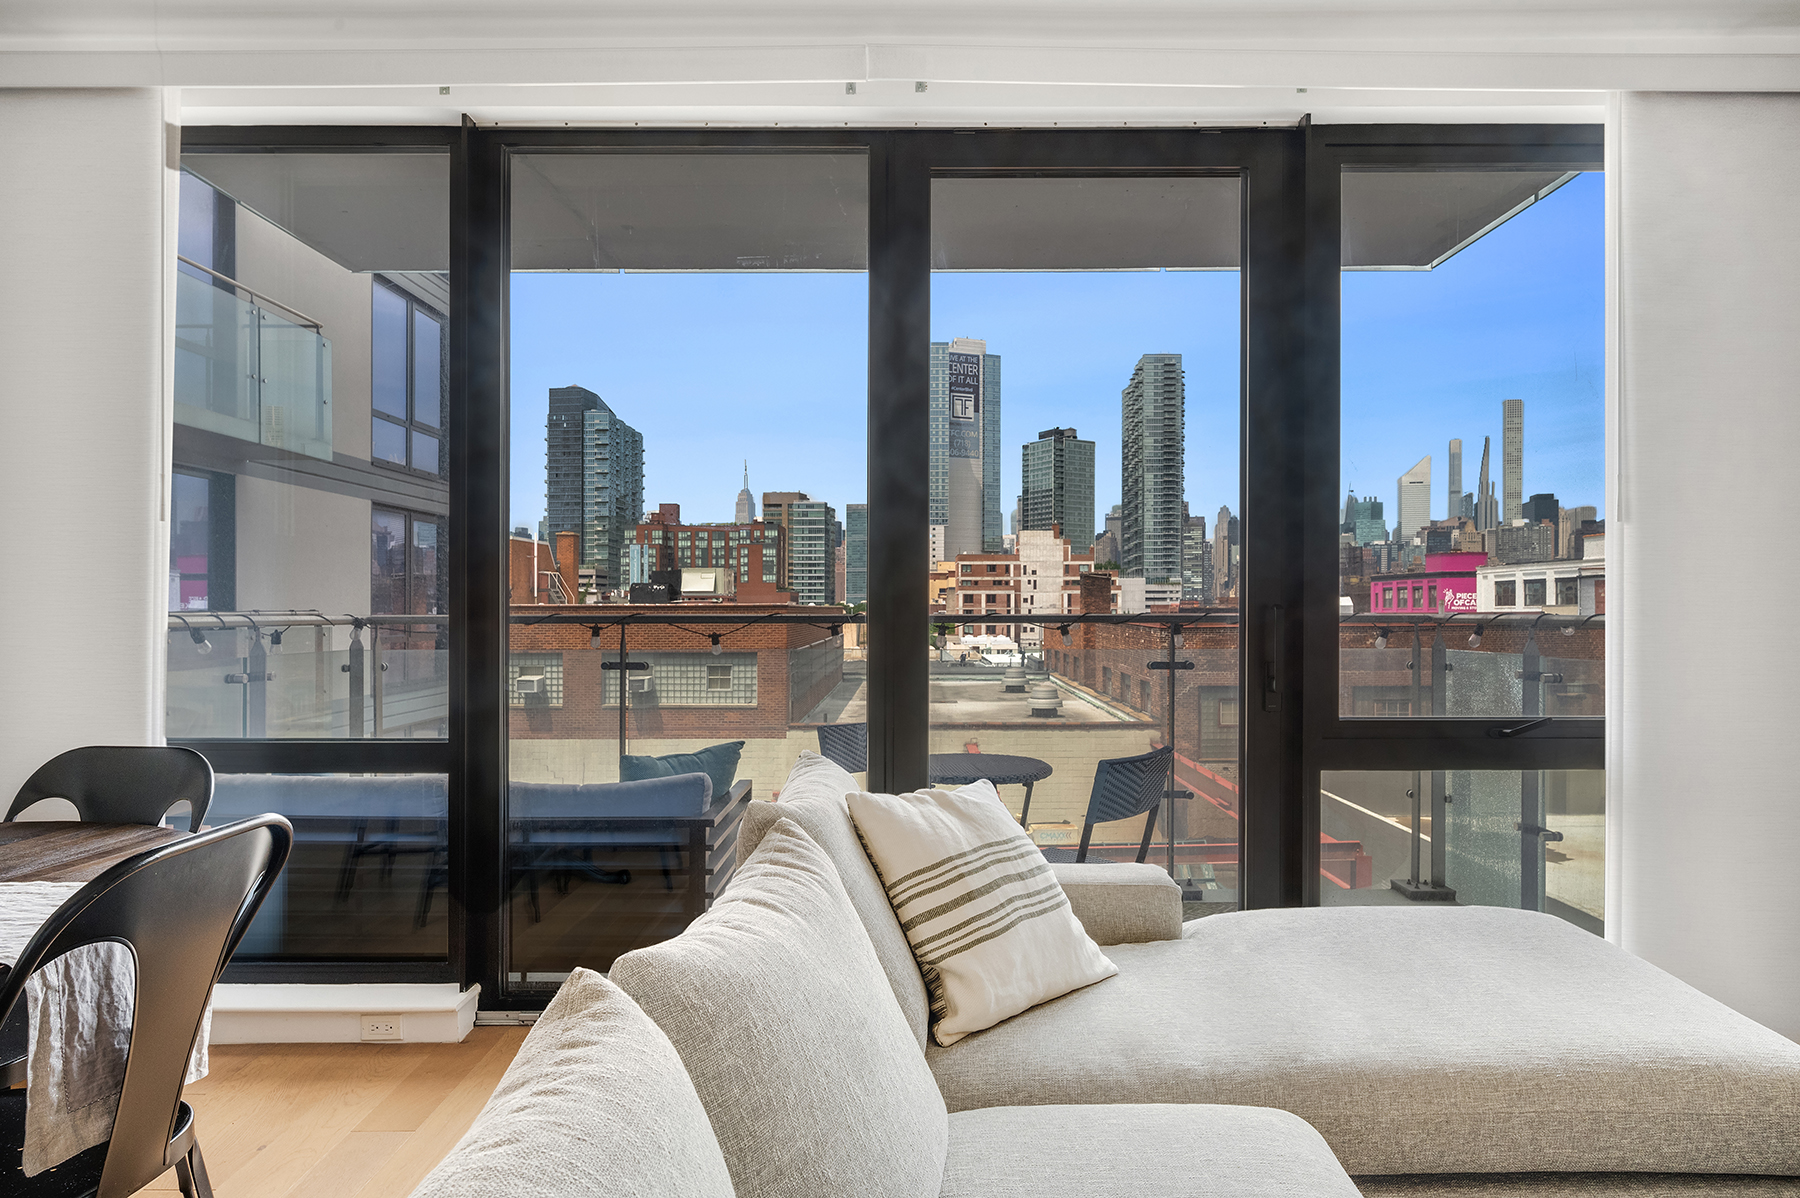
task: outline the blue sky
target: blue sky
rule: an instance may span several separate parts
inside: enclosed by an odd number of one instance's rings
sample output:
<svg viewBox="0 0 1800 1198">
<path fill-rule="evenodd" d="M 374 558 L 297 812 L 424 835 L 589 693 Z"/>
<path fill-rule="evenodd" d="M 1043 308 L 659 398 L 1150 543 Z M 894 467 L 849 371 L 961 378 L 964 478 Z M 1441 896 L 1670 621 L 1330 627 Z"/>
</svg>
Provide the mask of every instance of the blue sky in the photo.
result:
<svg viewBox="0 0 1800 1198">
<path fill-rule="evenodd" d="M 646 437 L 646 506 L 678 501 L 687 520 L 730 520 L 746 457 L 753 491 L 802 490 L 838 506 L 865 500 L 867 279 L 861 274 L 567 274 L 515 274 L 512 295 L 512 523 L 534 526 L 543 509 L 544 435 L 548 388 L 573 383 L 593 389 Z M 1464 490 L 1474 491 L 1482 435 L 1494 436 L 1494 477 L 1499 475 L 1500 400 L 1526 400 L 1525 494 L 1553 490 L 1565 505 L 1603 503 L 1603 211 L 1600 175 L 1578 178 L 1431 272 L 1355 272 L 1343 276 L 1343 490 L 1347 486 L 1394 504 L 1395 478 L 1425 454 L 1433 455 L 1433 517 L 1446 514 L 1446 440 L 1464 440 Z M 1003 510 L 1009 513 L 1019 488 L 1020 446 L 1043 428 L 1072 425 L 1097 444 L 1097 521 L 1120 496 L 1120 393 L 1142 353 L 1181 353 L 1187 376 L 1187 492 L 1192 513 L 1212 520 L 1223 503 L 1238 511 L 1238 276 L 1231 272 L 937 274 L 933 285 L 932 338 L 981 337 L 1003 360 Z"/>
<path fill-rule="evenodd" d="M 1395 521 L 1396 479 L 1428 453 L 1432 458 L 1432 518 L 1444 518 L 1447 506 L 1447 441 L 1454 436 L 1463 440 L 1463 490 L 1475 492 L 1483 437 L 1492 437 L 1492 476 L 1500 496 L 1502 399 L 1524 399 L 1523 495 L 1554 492 L 1563 506 L 1594 505 L 1604 517 L 1604 221 L 1603 176 L 1581 175 L 1430 272 L 1348 272 L 1344 274 L 1341 390 L 1343 438 L 1341 495 L 1347 487 L 1383 500 L 1388 523 Z"/>
</svg>

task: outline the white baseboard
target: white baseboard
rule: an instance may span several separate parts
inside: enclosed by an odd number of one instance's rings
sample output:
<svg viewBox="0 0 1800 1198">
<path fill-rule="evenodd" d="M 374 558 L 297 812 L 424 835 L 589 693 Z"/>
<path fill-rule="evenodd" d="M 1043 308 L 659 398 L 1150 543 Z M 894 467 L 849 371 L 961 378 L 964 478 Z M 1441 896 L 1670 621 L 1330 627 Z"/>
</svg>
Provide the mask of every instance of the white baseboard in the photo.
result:
<svg viewBox="0 0 1800 1198">
<path fill-rule="evenodd" d="M 453 1043 L 463 1041 L 474 1025 L 480 986 L 463 991 L 453 983 L 441 984 L 219 984 L 214 990 L 211 1044 L 371 1042 Z M 374 1032 L 365 1036 L 365 1018 Z"/>
</svg>

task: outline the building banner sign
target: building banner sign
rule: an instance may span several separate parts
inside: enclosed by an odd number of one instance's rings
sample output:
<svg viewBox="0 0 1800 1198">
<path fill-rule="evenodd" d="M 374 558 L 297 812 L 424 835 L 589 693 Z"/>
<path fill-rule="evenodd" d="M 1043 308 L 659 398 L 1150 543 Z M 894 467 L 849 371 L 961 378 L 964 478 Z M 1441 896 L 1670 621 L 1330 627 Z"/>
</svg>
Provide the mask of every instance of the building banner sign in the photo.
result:
<svg viewBox="0 0 1800 1198">
<path fill-rule="evenodd" d="M 979 429 L 976 423 L 979 406 L 982 359 L 978 354 L 948 353 L 949 440 L 948 456 L 952 458 L 981 458 Z"/>
</svg>

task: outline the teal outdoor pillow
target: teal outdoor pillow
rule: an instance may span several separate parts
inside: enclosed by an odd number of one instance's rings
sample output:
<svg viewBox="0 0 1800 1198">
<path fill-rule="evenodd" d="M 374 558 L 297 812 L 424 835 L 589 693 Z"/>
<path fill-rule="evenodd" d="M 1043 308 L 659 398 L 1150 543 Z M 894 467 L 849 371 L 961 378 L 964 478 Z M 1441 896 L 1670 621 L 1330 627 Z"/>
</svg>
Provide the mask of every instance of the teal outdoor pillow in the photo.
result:
<svg viewBox="0 0 1800 1198">
<path fill-rule="evenodd" d="M 632 781 L 690 773 L 706 773 L 711 780 L 713 797 L 715 802 L 729 790 L 734 781 L 744 742 L 740 740 L 711 746 L 695 752 L 670 754 L 663 756 L 622 756 L 620 763 L 621 781 Z"/>
</svg>

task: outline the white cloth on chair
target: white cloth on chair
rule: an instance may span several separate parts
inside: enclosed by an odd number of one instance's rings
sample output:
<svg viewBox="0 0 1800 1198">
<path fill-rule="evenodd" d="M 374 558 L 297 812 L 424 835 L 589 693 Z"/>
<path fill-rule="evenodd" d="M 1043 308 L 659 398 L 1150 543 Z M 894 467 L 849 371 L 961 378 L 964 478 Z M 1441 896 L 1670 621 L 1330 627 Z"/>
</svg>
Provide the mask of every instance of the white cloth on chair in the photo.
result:
<svg viewBox="0 0 1800 1198">
<path fill-rule="evenodd" d="M 27 1108 L 22 1169 L 32 1177 L 109 1138 L 121 1092 L 132 1026 L 135 991 L 135 964 L 131 951 L 120 943 L 84 945 L 44 965 L 26 982 L 25 1003 L 30 1025 L 27 1065 Z M 0 964 L 12 964 L 45 921 L 86 883 L 21 882 L 0 884 Z M 211 1008 L 209 1001 L 189 1063 L 185 1082 L 195 1082 L 206 1075 Z"/>
</svg>

